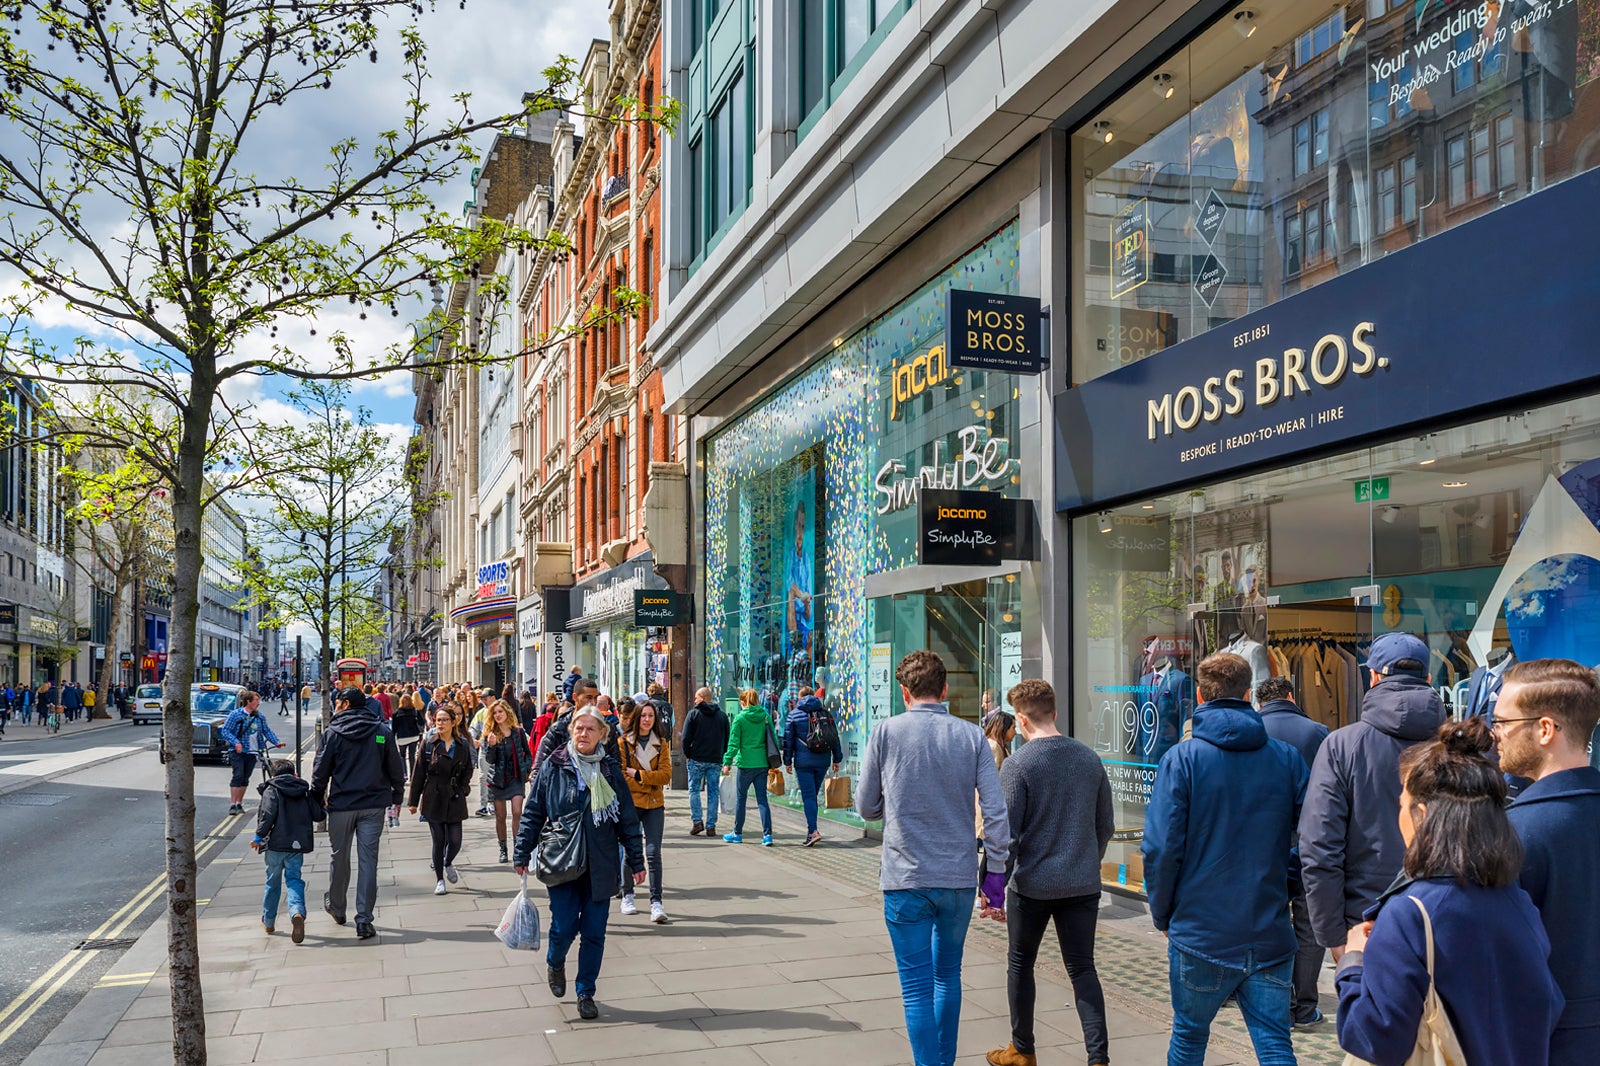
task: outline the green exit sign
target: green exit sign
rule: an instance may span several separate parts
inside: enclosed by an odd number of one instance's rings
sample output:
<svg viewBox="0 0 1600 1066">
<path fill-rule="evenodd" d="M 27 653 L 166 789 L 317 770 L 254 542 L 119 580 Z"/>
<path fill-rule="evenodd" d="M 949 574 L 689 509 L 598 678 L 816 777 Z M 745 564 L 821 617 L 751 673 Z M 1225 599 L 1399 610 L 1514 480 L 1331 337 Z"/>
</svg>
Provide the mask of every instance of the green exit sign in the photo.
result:
<svg viewBox="0 0 1600 1066">
<path fill-rule="evenodd" d="M 1359 503 L 1379 502 L 1390 499 L 1390 481 L 1388 477 L 1360 480 L 1354 483 L 1354 491 L 1355 501 Z"/>
</svg>

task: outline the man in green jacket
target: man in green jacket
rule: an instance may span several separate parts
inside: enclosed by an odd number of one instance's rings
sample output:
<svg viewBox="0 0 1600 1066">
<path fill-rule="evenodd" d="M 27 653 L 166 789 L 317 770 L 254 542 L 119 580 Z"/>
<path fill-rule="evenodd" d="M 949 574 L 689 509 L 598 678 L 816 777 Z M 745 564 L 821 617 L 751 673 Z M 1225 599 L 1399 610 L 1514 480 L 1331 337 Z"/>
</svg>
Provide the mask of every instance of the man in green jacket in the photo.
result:
<svg viewBox="0 0 1600 1066">
<path fill-rule="evenodd" d="M 736 767 L 738 771 L 737 786 L 738 796 L 733 831 L 723 836 L 725 843 L 741 843 L 746 810 L 747 790 L 754 784 L 763 830 L 763 846 L 773 846 L 771 815 L 765 780 L 767 771 L 773 765 L 769 758 L 770 751 L 776 748 L 775 739 L 769 750 L 768 740 L 773 728 L 767 712 L 761 705 L 758 693 L 753 688 L 740 692 L 740 709 L 730 722 L 728 747 L 723 758 L 722 775 L 726 776 Z"/>
</svg>

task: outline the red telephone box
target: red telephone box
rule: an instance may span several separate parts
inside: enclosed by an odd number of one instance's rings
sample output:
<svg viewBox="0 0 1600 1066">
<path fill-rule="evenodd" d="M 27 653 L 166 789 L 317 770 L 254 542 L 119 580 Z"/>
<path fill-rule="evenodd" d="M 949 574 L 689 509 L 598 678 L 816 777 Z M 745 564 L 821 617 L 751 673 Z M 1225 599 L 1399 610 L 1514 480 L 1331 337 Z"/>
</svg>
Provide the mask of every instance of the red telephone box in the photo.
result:
<svg viewBox="0 0 1600 1066">
<path fill-rule="evenodd" d="M 369 668 L 367 660 L 356 658 L 345 658 L 337 661 L 334 666 L 337 687 L 341 689 L 349 687 L 362 687 L 366 684 Z"/>
</svg>

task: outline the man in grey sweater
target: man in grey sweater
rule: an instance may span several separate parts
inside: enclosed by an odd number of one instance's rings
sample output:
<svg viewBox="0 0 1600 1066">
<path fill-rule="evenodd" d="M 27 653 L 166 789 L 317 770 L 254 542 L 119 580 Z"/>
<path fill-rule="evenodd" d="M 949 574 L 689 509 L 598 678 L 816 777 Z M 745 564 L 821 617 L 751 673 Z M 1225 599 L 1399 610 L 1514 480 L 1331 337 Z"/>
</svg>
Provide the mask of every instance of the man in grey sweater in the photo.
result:
<svg viewBox="0 0 1600 1066">
<path fill-rule="evenodd" d="M 1093 959 L 1101 880 L 1100 866 L 1114 827 L 1111 786 L 1101 760 L 1085 745 L 1058 732 L 1054 689 L 1044 680 L 1028 679 L 1013 687 L 1006 695 L 1026 744 L 1006 761 L 1000 773 L 1014 846 L 1004 913 L 1009 935 L 1008 993 L 1012 1030 L 1011 1045 L 987 1054 L 991 1066 L 1035 1066 L 1034 1011 L 1036 992 L 1034 969 L 1040 946 L 1052 919 L 1072 985 L 1089 1064 L 1109 1062 L 1105 1000 Z"/>
<path fill-rule="evenodd" d="M 954 1066 L 961 996 L 961 961 L 979 875 L 972 812 L 975 791 L 982 811 L 989 871 L 981 889 L 987 901 L 1001 902 L 1011 837 L 998 775 L 988 743 L 977 727 L 948 714 L 945 664 L 935 653 L 923 650 L 906 655 L 895 671 L 907 712 L 876 726 L 869 737 L 855 796 L 860 817 L 884 821 L 880 879 L 886 921 L 899 972 L 907 1026 L 915 1066 Z"/>
</svg>

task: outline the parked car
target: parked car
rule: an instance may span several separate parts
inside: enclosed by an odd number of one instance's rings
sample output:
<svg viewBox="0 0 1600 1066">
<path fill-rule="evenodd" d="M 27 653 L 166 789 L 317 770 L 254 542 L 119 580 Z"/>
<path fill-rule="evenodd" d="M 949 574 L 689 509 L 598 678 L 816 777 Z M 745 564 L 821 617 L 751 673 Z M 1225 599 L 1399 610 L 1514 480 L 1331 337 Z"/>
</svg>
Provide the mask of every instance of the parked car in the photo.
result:
<svg viewBox="0 0 1600 1066">
<path fill-rule="evenodd" d="M 142 684 L 137 687 L 132 704 L 132 717 L 135 725 L 160 724 L 163 716 L 162 700 L 163 696 L 162 686 L 158 684 Z"/>
<path fill-rule="evenodd" d="M 196 762 L 208 759 L 226 762 L 228 758 L 228 749 L 219 734 L 228 714 L 237 707 L 240 695 L 245 689 L 241 685 L 209 682 L 190 685 L 191 720 L 193 725 L 192 753 Z M 161 742 L 161 758 L 164 763 L 166 756 L 166 739 L 163 731 Z"/>
</svg>

